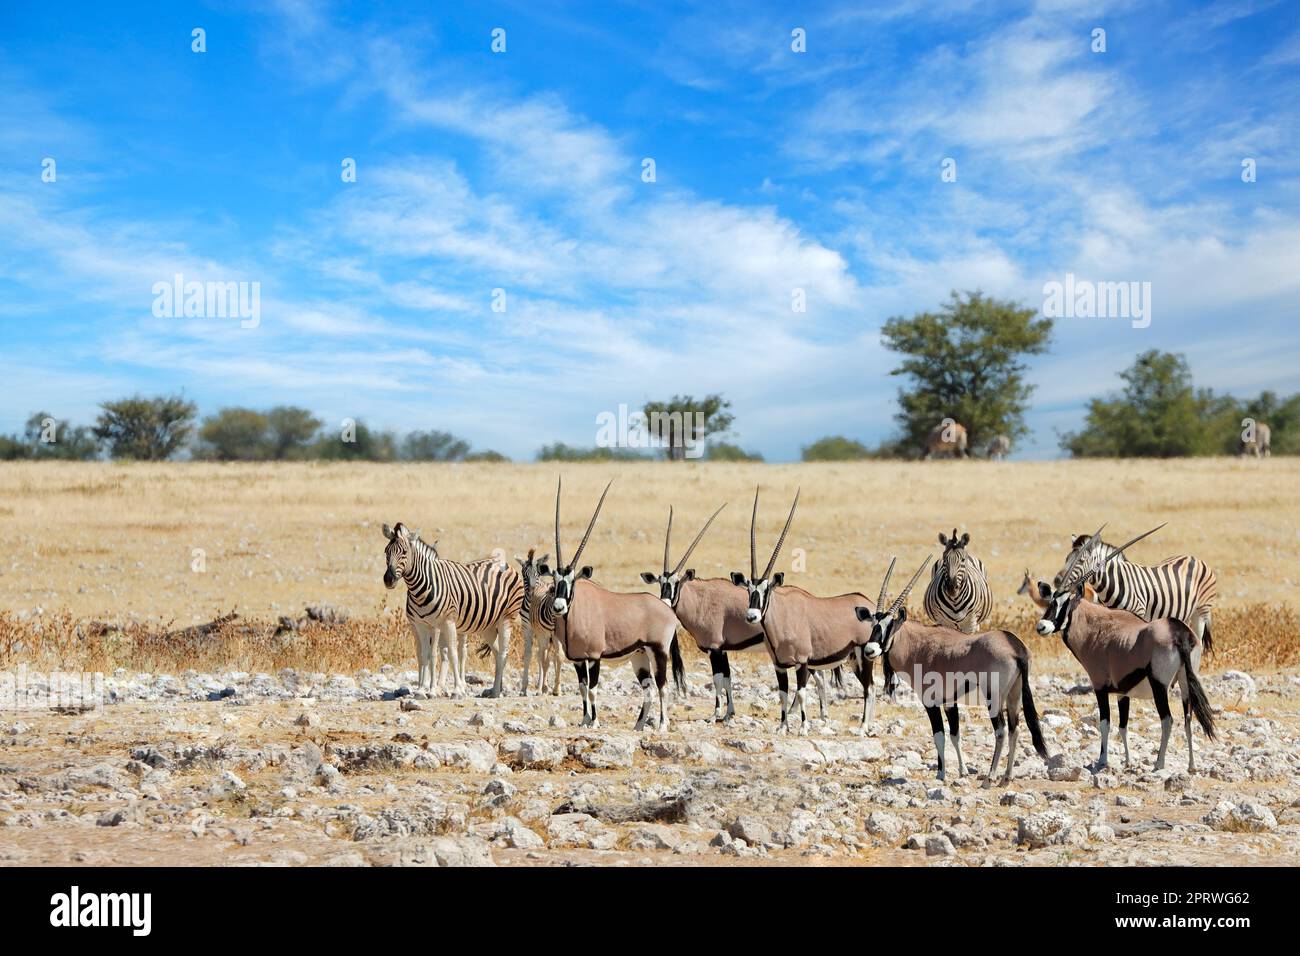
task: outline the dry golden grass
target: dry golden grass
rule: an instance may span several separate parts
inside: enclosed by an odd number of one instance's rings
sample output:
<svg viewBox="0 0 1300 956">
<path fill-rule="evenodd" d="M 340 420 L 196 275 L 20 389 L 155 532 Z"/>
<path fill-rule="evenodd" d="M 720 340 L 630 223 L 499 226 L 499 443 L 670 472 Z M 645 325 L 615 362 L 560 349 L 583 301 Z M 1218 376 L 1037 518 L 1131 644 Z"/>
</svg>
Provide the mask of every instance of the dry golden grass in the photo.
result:
<svg viewBox="0 0 1300 956">
<path fill-rule="evenodd" d="M 1031 608 L 1015 591 L 1027 567 L 1043 578 L 1058 570 L 1070 536 L 1108 521 L 1115 537 L 1130 536 L 1166 520 L 1170 526 L 1134 548 L 1134 558 L 1149 562 L 1180 552 L 1193 552 L 1217 569 L 1221 595 L 1214 626 L 1220 666 L 1291 667 L 1297 664 L 1295 581 L 1300 460 L 865 463 L 814 465 L 680 464 L 591 465 L 157 464 L 6 463 L 0 466 L 0 610 L 0 664 L 24 658 L 82 666 L 298 666 L 329 671 L 407 660 L 414 653 L 399 614 L 404 594 L 382 588 L 382 522 L 416 525 L 449 558 L 476 558 L 498 550 L 508 558 L 534 545 L 551 552 L 555 477 L 565 475 L 565 545 L 573 549 L 605 480 L 617 479 L 586 555 L 602 584 L 615 589 L 642 590 L 637 572 L 658 567 L 668 504 L 677 508 L 676 549 L 683 547 L 714 506 L 730 503 L 690 562 L 702 576 L 721 575 L 747 564 L 749 506 L 755 484 L 762 484 L 759 551 L 771 548 L 796 485 L 804 492 L 782 563 L 790 581 L 822 594 L 858 590 L 874 595 L 884 566 L 894 553 L 908 572 L 937 547 L 935 535 L 956 526 L 972 532 L 972 549 L 985 561 L 1002 614 L 1024 635 Z M 274 638 L 270 622 L 316 601 L 346 606 L 355 618 L 342 628 L 309 627 L 289 642 Z M 234 608 L 242 622 L 220 634 L 186 644 L 161 637 L 176 627 L 212 619 Z M 40 606 L 48 617 L 38 647 L 30 625 L 14 616 Z M 91 620 L 119 620 L 125 629 L 93 636 Z M 1031 646 L 1048 657 L 1056 652 L 1035 639 Z M 193 571 L 197 548 L 206 570 Z"/>
</svg>

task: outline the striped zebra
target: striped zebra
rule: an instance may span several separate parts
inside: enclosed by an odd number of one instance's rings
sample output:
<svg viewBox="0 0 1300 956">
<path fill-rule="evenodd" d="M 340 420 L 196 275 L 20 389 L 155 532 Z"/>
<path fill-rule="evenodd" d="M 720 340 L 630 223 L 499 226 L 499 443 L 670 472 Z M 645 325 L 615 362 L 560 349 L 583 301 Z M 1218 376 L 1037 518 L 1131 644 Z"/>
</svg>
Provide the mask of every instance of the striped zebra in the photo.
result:
<svg viewBox="0 0 1300 956">
<path fill-rule="evenodd" d="M 1200 638 L 1206 652 L 1212 652 L 1211 613 L 1218 596 L 1216 575 L 1208 565 L 1191 554 L 1177 555 L 1151 566 L 1130 562 L 1120 547 L 1098 540 L 1090 555 L 1080 555 L 1098 602 L 1109 607 L 1127 610 L 1148 621 L 1170 618 L 1181 620 Z M 1061 586 L 1065 569 L 1070 567 L 1081 550 L 1087 547 L 1092 536 L 1076 535 L 1062 571 L 1054 580 L 1054 587 Z M 1128 544 L 1134 543 L 1152 532 L 1148 532 Z"/>
<path fill-rule="evenodd" d="M 939 532 L 938 540 L 944 547 L 943 555 L 932 565 L 931 578 L 924 597 L 925 611 L 937 625 L 954 628 L 968 634 L 977 632 L 988 621 L 992 605 L 992 599 L 985 569 L 981 560 L 965 551 L 971 537 L 966 533 L 959 538 L 954 527 L 951 538 Z"/>
<path fill-rule="evenodd" d="M 434 690 L 434 639 L 450 658 L 455 694 L 466 693 L 464 674 L 467 637 L 472 634 L 482 637 L 493 631 L 493 636 L 484 638 L 496 655 L 495 682 L 483 696 L 494 697 L 504 695 L 504 669 L 512 623 L 520 616 L 524 598 L 523 578 L 506 564 L 489 559 L 463 564 L 437 557 L 436 544 L 429 544 L 400 522 L 393 528 L 382 526 L 386 539 L 384 585 L 392 590 L 400 578 L 407 586 L 406 615 L 415 635 L 420 666 L 420 683 L 432 694 Z M 443 683 L 439 672 L 437 684 Z"/>
<path fill-rule="evenodd" d="M 554 637 L 555 617 L 552 586 L 542 581 L 540 567 L 548 562 L 549 554 L 536 557 L 535 550 L 530 548 L 526 557 L 516 555 L 524 585 L 524 599 L 522 609 L 525 633 L 521 695 L 528 696 L 530 663 L 533 656 L 533 644 L 537 641 L 536 656 L 539 670 L 537 691 L 544 694 L 548 664 L 554 667 L 553 696 L 560 693 L 561 647 Z"/>
</svg>

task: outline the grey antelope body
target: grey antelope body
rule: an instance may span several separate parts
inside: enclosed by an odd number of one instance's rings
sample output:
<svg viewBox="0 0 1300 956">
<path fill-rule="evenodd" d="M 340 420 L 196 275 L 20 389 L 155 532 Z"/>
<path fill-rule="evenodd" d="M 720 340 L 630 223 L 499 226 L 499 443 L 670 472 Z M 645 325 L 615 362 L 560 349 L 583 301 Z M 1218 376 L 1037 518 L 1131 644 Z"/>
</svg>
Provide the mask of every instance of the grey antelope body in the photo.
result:
<svg viewBox="0 0 1300 956">
<path fill-rule="evenodd" d="M 504 692 L 503 673 L 512 622 L 519 617 L 523 603 L 523 581 L 519 574 L 504 564 L 489 560 L 465 564 L 439 558 L 435 546 L 427 543 L 400 522 L 393 529 L 384 524 L 383 531 L 389 542 L 385 549 L 386 567 L 383 583 L 391 590 L 400 578 L 407 585 L 406 616 L 416 636 L 421 685 L 434 692 L 434 639 L 449 656 L 455 693 L 464 693 L 465 640 L 470 635 L 494 635 L 487 640 L 496 654 L 496 682 L 484 696 L 497 696 Z"/>
<path fill-rule="evenodd" d="M 764 643 L 776 670 L 781 709 L 780 733 L 790 732 L 788 716 L 792 702 L 798 702 L 802 734 L 807 734 L 806 687 L 810 672 L 838 668 L 852 662 L 864 692 L 863 714 L 858 734 L 867 732 L 874 707 L 873 665 L 861 650 L 870 636 L 870 626 L 860 622 L 853 609 L 871 602 L 859 592 L 832 597 L 817 597 L 800 588 L 784 586 L 784 575 L 772 571 L 793 519 L 798 500 L 797 492 L 784 528 L 762 576 L 757 573 L 755 530 L 758 495 L 756 491 L 750 538 L 751 565 L 749 578 L 739 571 L 732 573 L 733 586 L 746 589 L 748 607 L 745 620 L 751 625 L 761 625 Z M 796 671 L 796 692 L 790 695 L 788 670 Z"/>
<path fill-rule="evenodd" d="M 1252 456 L 1257 457 L 1271 457 L 1271 427 L 1264 423 L 1256 423 L 1254 427 L 1254 440 L 1248 440 L 1243 435 L 1238 444 L 1238 453 L 1240 457 Z"/>
<path fill-rule="evenodd" d="M 535 549 L 530 549 L 526 557 L 516 555 L 524 585 L 524 601 L 522 610 L 525 632 L 521 694 L 526 696 L 528 692 L 530 665 L 535 645 L 538 665 L 538 692 L 544 694 L 548 667 L 554 667 L 552 695 L 558 695 L 560 690 L 560 647 L 554 636 L 555 617 L 551 586 L 543 581 L 539 568 L 547 563 L 549 555 L 535 557 Z"/>
<path fill-rule="evenodd" d="M 941 532 L 937 537 L 944 548 L 943 556 L 932 565 L 930 581 L 924 596 L 924 608 L 936 625 L 949 627 L 968 633 L 973 633 L 980 629 L 980 624 L 988 620 L 992 605 L 992 599 L 985 569 L 981 561 L 965 549 L 971 537 L 967 533 L 958 538 L 955 528 L 950 539 Z"/>
<path fill-rule="evenodd" d="M 1098 539 L 1094 541 L 1086 535 L 1076 536 L 1066 562 L 1068 568 L 1079 557 L 1078 567 L 1088 568 L 1085 576 L 1095 590 L 1097 602 L 1109 607 L 1127 610 L 1148 621 L 1164 618 L 1175 618 L 1188 625 L 1202 642 L 1206 651 L 1212 651 L 1211 613 L 1218 596 L 1216 575 L 1210 567 L 1192 555 L 1178 555 L 1151 566 L 1130 562 L 1123 554 L 1124 549 L 1163 526 L 1163 524 L 1119 548 Z M 1054 586 L 1063 586 L 1064 569 L 1054 580 Z"/>
<path fill-rule="evenodd" d="M 1072 562 L 1063 573 L 1063 585 L 1054 589 L 1039 581 L 1038 597 L 1045 610 L 1036 627 L 1039 635 L 1060 634 L 1064 643 L 1086 671 L 1097 698 L 1101 739 L 1097 770 L 1107 765 L 1109 729 L 1109 696 L 1119 694 L 1120 734 L 1127 764 L 1130 758 L 1127 734 L 1129 702 L 1134 696 L 1153 699 L 1161 722 L 1161 739 L 1155 770 L 1163 769 L 1172 723 L 1168 697 L 1170 686 L 1179 685 L 1182 697 L 1189 772 L 1195 771 L 1191 722 L 1194 715 L 1209 739 L 1215 738 L 1211 709 L 1196 672 L 1203 648 L 1195 633 L 1183 622 L 1173 617 L 1147 621 L 1128 611 L 1095 603 L 1083 562 Z"/>
<path fill-rule="evenodd" d="M 990 440 L 986 450 L 986 457 L 991 460 L 1001 460 L 1006 458 L 1010 452 L 1011 448 L 1011 442 L 1008 436 L 1000 434 Z"/>
<path fill-rule="evenodd" d="M 568 660 L 575 664 L 583 706 L 583 726 L 598 726 L 596 697 L 601 661 L 631 658 L 645 697 L 635 729 L 640 729 L 651 723 L 651 675 L 659 693 L 659 730 L 668 730 L 668 716 L 665 690 L 669 661 L 679 690 L 685 692 L 684 667 L 676 634 L 678 621 L 670 608 L 650 593 L 613 593 L 590 581 L 594 569 L 577 565 L 594 527 L 609 488 L 607 484 L 574 557 L 565 563 L 560 542 L 560 489 L 557 485 L 556 522 L 556 564 L 554 575 L 555 634 Z M 544 575 L 552 572 L 544 563 L 538 570 Z"/>
<path fill-rule="evenodd" d="M 955 457 L 964 458 L 969 457 L 967 432 L 964 426 L 948 418 L 931 429 L 927 436 L 922 456 L 923 460 L 933 457 Z"/>
<path fill-rule="evenodd" d="M 691 635 L 699 649 L 709 655 L 715 694 L 714 720 L 731 721 L 735 714 L 732 687 L 729 653 L 762 647 L 764 638 L 763 628 L 747 621 L 748 604 L 745 593 L 725 578 L 698 579 L 693 568 L 683 569 L 690 556 L 724 505 L 714 512 L 674 568 L 670 568 L 671 507 L 665 541 L 664 566 L 662 573 L 643 572 L 641 576 L 644 583 L 659 586 L 661 600 L 673 609 L 683 629 Z M 821 715 L 826 716 L 825 684 L 819 671 L 817 677 Z M 725 697 L 725 712 L 722 706 Z"/>
<path fill-rule="evenodd" d="M 875 611 L 868 607 L 857 608 L 857 617 L 874 625 L 865 653 L 870 657 L 882 658 L 887 687 L 898 674 L 912 686 L 927 712 L 938 757 L 938 780 L 946 775 L 944 721 L 946 716 L 961 776 L 966 772 L 960 748 L 958 701 L 975 692 L 988 712 L 995 734 L 995 748 L 984 786 L 991 786 L 1007 735 L 1008 754 L 1002 784 L 1010 780 L 1016 757 L 1019 714 L 1022 707 L 1035 751 L 1045 760 L 1047 756 L 1030 687 L 1030 653 L 1018 636 L 1002 629 L 956 636 L 950 629 L 921 624 L 907 618 L 906 597 L 925 567 L 924 561 L 911 582 L 891 604 L 887 604 L 887 585 L 895 563 L 891 562 Z"/>
</svg>

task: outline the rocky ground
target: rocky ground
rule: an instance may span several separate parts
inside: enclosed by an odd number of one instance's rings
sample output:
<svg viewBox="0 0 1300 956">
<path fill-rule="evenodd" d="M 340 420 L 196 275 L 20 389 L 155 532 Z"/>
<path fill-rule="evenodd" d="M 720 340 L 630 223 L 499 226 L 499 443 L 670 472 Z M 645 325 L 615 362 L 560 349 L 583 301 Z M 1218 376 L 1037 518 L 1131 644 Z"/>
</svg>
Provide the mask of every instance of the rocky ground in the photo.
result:
<svg viewBox="0 0 1300 956">
<path fill-rule="evenodd" d="M 602 728 L 578 729 L 579 704 L 570 679 L 562 697 L 432 700 L 408 692 L 415 675 L 390 668 L 348 676 L 285 671 L 278 674 L 108 675 L 102 708 L 23 709 L 0 688 L 0 862 L 11 864 L 279 864 L 382 865 L 684 864 L 1155 865 L 1294 864 L 1300 855 L 1300 681 L 1294 673 L 1210 675 L 1206 681 L 1221 733 L 1212 744 L 1197 731 L 1198 773 L 1188 777 L 1181 725 L 1177 723 L 1167 770 L 1150 772 L 1159 729 L 1149 701 L 1134 704 L 1133 767 L 1125 768 L 1115 739 L 1111 769 L 1096 775 L 1085 768 L 1098 749 L 1094 698 L 1073 673 L 1037 675 L 1033 684 L 1052 758 L 1046 764 L 1023 747 L 1011 786 L 982 789 L 977 775 L 936 783 L 928 723 L 913 699 L 879 703 L 872 735 L 855 736 L 860 699 L 834 699 L 829 721 L 813 720 L 808 736 L 774 735 L 780 706 L 758 661 L 737 667 L 738 717 L 729 727 L 712 722 L 712 691 L 703 672 L 692 672 L 693 694 L 674 703 L 670 733 L 632 731 L 640 693 L 618 669 L 601 681 Z M 982 773 L 992 753 L 989 723 L 971 709 L 963 713 L 967 762 Z"/>
</svg>

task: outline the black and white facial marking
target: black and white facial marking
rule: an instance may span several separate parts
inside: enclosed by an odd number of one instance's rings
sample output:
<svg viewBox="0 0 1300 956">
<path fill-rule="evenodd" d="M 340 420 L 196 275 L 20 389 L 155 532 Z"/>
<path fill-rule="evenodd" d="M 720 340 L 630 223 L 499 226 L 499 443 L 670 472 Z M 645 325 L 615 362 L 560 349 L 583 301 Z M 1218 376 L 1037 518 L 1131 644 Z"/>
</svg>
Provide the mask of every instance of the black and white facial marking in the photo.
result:
<svg viewBox="0 0 1300 956">
<path fill-rule="evenodd" d="M 1037 623 L 1036 630 L 1039 635 L 1045 636 L 1055 633 L 1065 633 L 1069 627 L 1071 616 L 1078 599 L 1082 597 L 1083 589 L 1082 583 L 1072 590 L 1054 591 L 1044 582 L 1038 582 L 1039 597 L 1048 602 L 1042 617 Z"/>
<path fill-rule="evenodd" d="M 399 580 L 404 577 L 410 565 L 413 542 L 419 539 L 419 529 L 411 530 L 399 521 L 394 528 L 384 524 L 382 530 L 389 543 L 385 548 L 385 569 L 383 581 L 386 588 L 393 589 Z"/>
<path fill-rule="evenodd" d="M 554 575 L 554 594 L 553 605 L 556 615 L 565 616 L 572 607 L 574 592 L 574 587 L 577 580 L 590 579 L 593 573 L 593 566 L 587 565 L 576 571 L 572 565 L 564 568 L 556 568 L 552 571 L 548 564 L 542 562 L 538 567 L 538 573 L 543 576 Z"/>
<path fill-rule="evenodd" d="M 690 568 L 681 573 L 671 572 L 664 572 L 657 574 L 653 572 L 641 572 L 641 579 L 648 585 L 658 585 L 660 590 L 660 599 L 671 608 L 675 608 L 680 597 L 681 584 L 695 579 L 696 574 L 695 569 Z"/>
<path fill-rule="evenodd" d="M 897 627 L 907 620 L 906 607 L 900 607 L 895 610 L 888 608 L 873 613 L 868 607 L 859 607 L 854 609 L 859 621 L 865 622 L 872 619 L 873 623 L 871 635 L 863 650 L 868 659 L 875 660 L 888 654 L 894 639 Z"/>
<path fill-rule="evenodd" d="M 767 578 L 755 580 L 746 577 L 742 572 L 736 571 L 731 574 L 733 585 L 746 588 L 748 595 L 748 608 L 746 614 L 746 621 L 753 626 L 759 624 L 765 615 L 769 606 L 773 590 L 784 585 L 784 572 L 778 572 Z"/>
</svg>

